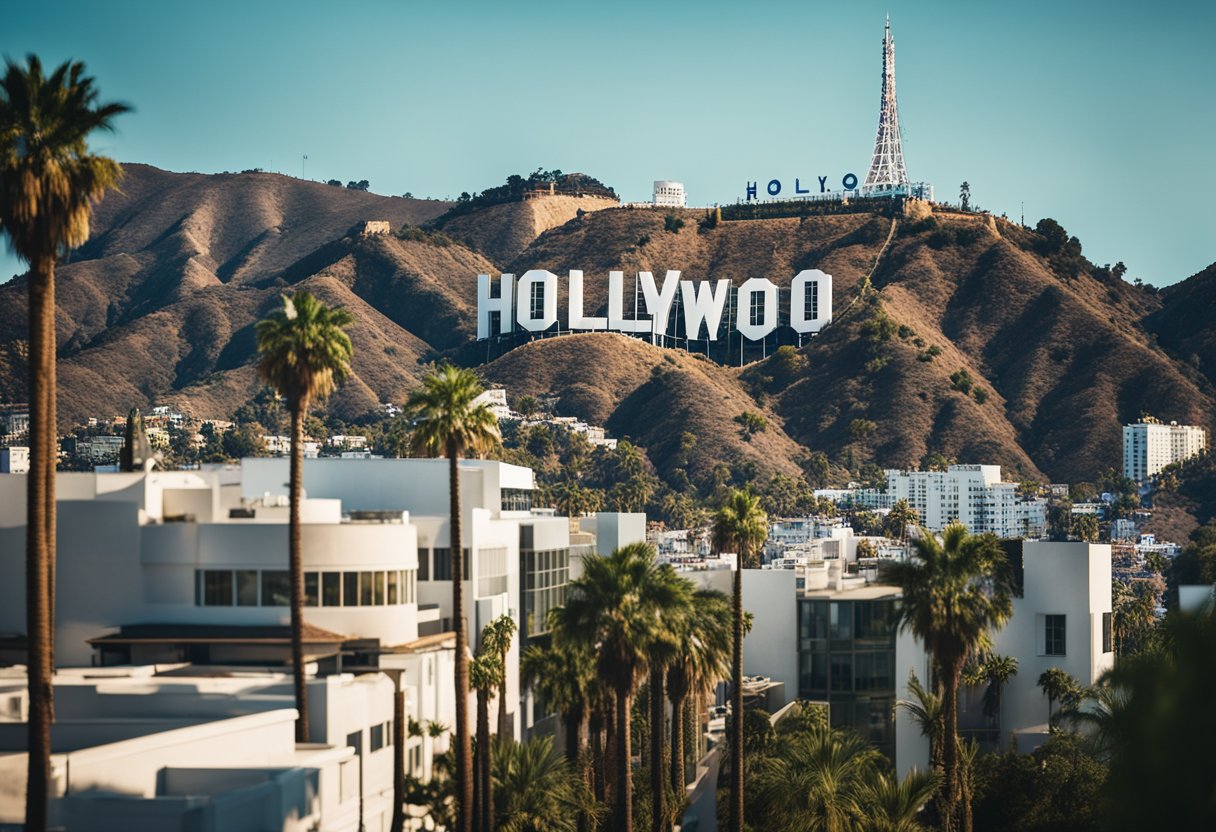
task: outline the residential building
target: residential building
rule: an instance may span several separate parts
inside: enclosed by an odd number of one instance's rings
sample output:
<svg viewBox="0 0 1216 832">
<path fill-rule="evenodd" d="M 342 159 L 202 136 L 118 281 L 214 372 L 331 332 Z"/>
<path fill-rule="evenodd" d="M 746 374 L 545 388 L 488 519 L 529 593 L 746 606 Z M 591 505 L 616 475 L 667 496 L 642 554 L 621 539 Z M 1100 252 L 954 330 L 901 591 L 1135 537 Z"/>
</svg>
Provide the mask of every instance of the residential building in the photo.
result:
<svg viewBox="0 0 1216 832">
<path fill-rule="evenodd" d="M 0 473 L 13 474 L 24 474 L 29 472 L 29 448 L 22 446 L 11 446 L 4 448 L 0 448 Z"/>
<path fill-rule="evenodd" d="M 0 443 L 10 443 L 22 440 L 27 437 L 29 429 L 29 409 L 27 404 L 0 404 Z"/>
<path fill-rule="evenodd" d="M 1123 427 L 1123 472 L 1125 476 L 1139 483 L 1146 482 L 1168 465 L 1190 459 L 1206 449 L 1206 433 L 1201 426 L 1178 425 L 1175 421 L 1165 425 L 1155 421 L 1142 421 Z"/>
<path fill-rule="evenodd" d="M 950 465 L 946 471 L 905 471 L 888 468 L 886 496 L 893 502 L 904 500 L 919 514 L 921 524 L 930 530 L 939 531 L 952 522 L 960 522 L 973 533 L 991 532 L 1001 537 L 1039 538 L 1044 534 L 1046 523 L 1046 500 L 1041 497 L 1021 497 L 1016 483 L 1002 482 L 1000 465 Z"/>
</svg>

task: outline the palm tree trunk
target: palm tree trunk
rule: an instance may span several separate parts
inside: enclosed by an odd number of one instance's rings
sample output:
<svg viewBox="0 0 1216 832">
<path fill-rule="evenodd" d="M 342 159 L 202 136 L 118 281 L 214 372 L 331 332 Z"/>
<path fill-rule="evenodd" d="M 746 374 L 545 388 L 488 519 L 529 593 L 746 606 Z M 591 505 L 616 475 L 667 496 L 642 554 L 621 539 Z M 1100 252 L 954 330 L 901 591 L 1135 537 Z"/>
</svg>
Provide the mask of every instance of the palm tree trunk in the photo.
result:
<svg viewBox="0 0 1216 832">
<path fill-rule="evenodd" d="M 406 730 L 405 693 L 401 686 L 402 682 L 399 673 L 392 676 L 395 684 L 394 697 L 393 740 L 394 747 L 393 772 L 393 808 L 391 832 L 404 832 L 404 793 Z"/>
<path fill-rule="evenodd" d="M 632 792 L 631 767 L 631 704 L 632 697 L 627 689 L 617 690 L 616 703 L 616 785 L 614 797 L 615 808 L 614 815 L 614 829 L 618 832 L 632 832 Z"/>
<path fill-rule="evenodd" d="M 581 748 L 581 732 L 584 719 L 582 706 L 574 706 L 564 714 L 565 741 L 566 745 L 565 752 L 569 765 L 573 768 L 577 766 Z"/>
<path fill-rule="evenodd" d="M 732 730 L 730 738 L 732 759 L 731 766 L 731 798 L 728 831 L 733 832 L 743 832 L 743 794 L 744 788 L 742 723 L 743 717 L 742 681 L 743 675 L 743 627 L 742 578 L 743 558 L 740 552 L 734 575 L 733 598 L 733 631 L 732 684 Z"/>
<path fill-rule="evenodd" d="M 28 479 L 26 562 L 26 592 L 29 716 L 25 830 L 43 832 L 48 827 L 47 808 L 50 780 L 51 726 L 53 719 L 53 666 L 54 632 L 53 609 L 56 506 L 55 498 L 56 436 L 56 399 L 54 258 L 39 259 L 29 275 L 29 360 L 31 464 Z"/>
<path fill-rule="evenodd" d="M 499 700 L 497 733 L 500 738 L 513 737 L 513 729 L 508 720 L 507 701 L 507 658 L 508 650 L 504 647 L 500 653 L 502 677 L 499 687 Z"/>
<path fill-rule="evenodd" d="M 290 597 L 291 648 L 295 697 L 298 716 L 296 723 L 296 742 L 309 743 L 309 724 L 306 679 L 302 641 L 303 577 L 301 553 L 301 526 L 300 515 L 302 492 L 303 441 L 303 415 L 307 407 L 307 400 L 295 402 L 291 410 L 291 433 L 292 437 L 290 469 L 289 567 L 291 584 Z"/>
<path fill-rule="evenodd" d="M 603 718 L 596 710 L 592 715 L 589 722 L 589 730 L 592 748 L 592 763 L 590 770 L 593 781 L 592 786 L 597 802 L 606 802 L 604 783 L 605 759 L 603 737 Z"/>
<path fill-rule="evenodd" d="M 477 771 L 474 798 L 477 832 L 492 832 L 492 819 L 493 815 L 490 776 L 490 765 L 491 745 L 489 722 L 489 702 L 490 690 L 478 690 L 477 695 Z"/>
<path fill-rule="evenodd" d="M 943 667 L 944 683 L 943 709 L 944 739 L 942 753 L 945 778 L 945 787 L 942 793 L 942 808 L 941 817 L 944 831 L 954 828 L 959 797 L 959 774 L 957 716 L 957 697 L 962 668 L 962 660 L 953 660 L 949 666 Z"/>
<path fill-rule="evenodd" d="M 670 755 L 670 783 L 677 801 L 681 798 L 685 790 L 684 729 L 684 696 L 680 696 L 672 700 Z"/>
<path fill-rule="evenodd" d="M 649 674 L 650 726 L 650 774 L 652 817 L 651 828 L 652 832 L 666 832 L 665 770 L 664 749 L 666 733 L 664 723 L 664 670 L 653 662 Z"/>
<path fill-rule="evenodd" d="M 616 729 L 616 700 L 614 694 L 611 705 L 606 709 L 604 720 L 605 720 L 604 764 L 602 768 L 604 783 L 604 801 L 609 804 L 613 802 L 617 784 L 616 775 L 617 744 L 618 740 Z"/>
<path fill-rule="evenodd" d="M 473 832 L 472 806 L 473 792 L 472 752 L 468 728 L 468 651 L 465 621 L 463 582 L 463 558 L 459 484 L 458 452 L 453 442 L 448 446 L 450 502 L 450 540 L 452 569 L 453 623 L 455 630 L 455 743 L 457 815 L 457 832 Z"/>
</svg>

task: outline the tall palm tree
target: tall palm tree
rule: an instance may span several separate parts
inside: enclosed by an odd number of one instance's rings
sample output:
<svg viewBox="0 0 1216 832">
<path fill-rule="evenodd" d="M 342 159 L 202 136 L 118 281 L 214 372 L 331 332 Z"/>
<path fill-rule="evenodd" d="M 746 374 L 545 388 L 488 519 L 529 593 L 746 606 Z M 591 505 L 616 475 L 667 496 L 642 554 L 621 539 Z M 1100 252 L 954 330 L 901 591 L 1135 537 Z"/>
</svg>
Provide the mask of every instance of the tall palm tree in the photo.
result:
<svg viewBox="0 0 1216 832">
<path fill-rule="evenodd" d="M 294 685 L 297 709 L 296 736 L 298 742 L 309 742 L 307 694 L 302 641 L 302 614 L 304 591 L 301 551 L 300 508 L 302 489 L 303 445 L 303 421 L 311 404 L 328 396 L 349 373 L 353 348 L 349 337 L 343 329 L 353 321 L 350 313 L 340 307 L 328 308 L 306 290 L 282 297 L 282 306 L 257 323 L 255 330 L 260 361 L 258 367 L 259 376 L 285 398 L 291 418 L 289 548 L 291 644 Z"/>
<path fill-rule="evenodd" d="M 87 141 L 91 132 L 112 130 L 114 119 L 131 108 L 119 103 L 99 103 L 93 77 L 85 76 L 82 62 L 64 62 L 47 77 L 37 56 L 29 55 L 25 67 L 6 59 L 4 77 L 0 81 L 0 224 L 14 253 L 28 265 L 30 462 L 27 485 L 26 593 L 29 701 L 26 830 L 45 830 L 50 764 L 50 727 L 53 717 L 53 676 L 56 525 L 55 471 L 57 459 L 57 392 L 54 276 L 57 257 L 87 241 L 93 204 L 120 181 L 123 172 L 114 160 L 89 153 Z"/>
<path fill-rule="evenodd" d="M 589 818 L 593 829 L 601 811 L 583 780 L 553 747 L 551 737 L 541 736 L 522 744 L 506 740 L 495 743 L 493 754 L 494 828 L 500 832 L 581 832 L 580 819 Z"/>
<path fill-rule="evenodd" d="M 692 601 L 692 613 L 683 623 L 677 634 L 681 642 L 680 648 L 667 670 L 667 693 L 672 708 L 670 781 L 677 798 L 683 793 L 686 785 L 684 751 L 684 707 L 690 693 L 709 689 L 730 674 L 733 625 L 731 605 L 724 594 L 709 589 L 695 592 Z"/>
<path fill-rule="evenodd" d="M 472 371 L 445 364 L 423 379 L 423 388 L 411 394 L 406 407 L 415 419 L 415 429 L 411 437 L 412 450 L 434 457 L 445 456 L 449 463 L 450 541 L 452 572 L 452 613 L 455 632 L 455 761 L 458 832 L 472 832 L 471 808 L 473 799 L 472 756 L 468 722 L 468 647 L 463 590 L 464 564 L 460 499 L 459 460 L 464 455 L 485 453 L 502 441 L 496 418 L 485 404 L 474 405 L 474 400 L 484 391 Z"/>
<path fill-rule="evenodd" d="M 909 527 L 919 523 L 919 515 L 910 505 L 906 499 L 896 501 L 886 516 L 884 524 L 884 532 L 888 535 L 906 543 Z"/>
<path fill-rule="evenodd" d="M 591 653 L 578 644 L 551 644 L 545 647 L 531 645 L 526 648 L 521 658 L 521 677 L 533 687 L 548 706 L 556 709 L 563 722 L 566 739 L 565 754 L 571 766 L 577 765 L 582 746 L 581 739 L 588 714 L 588 701 L 592 675 L 594 671 Z"/>
<path fill-rule="evenodd" d="M 742 731 L 738 729 L 743 711 L 742 693 L 744 632 L 742 594 L 742 570 L 751 565 L 768 536 L 768 520 L 758 497 L 749 491 L 735 489 L 730 492 L 716 513 L 713 522 L 713 538 L 718 552 L 735 551 L 738 560 L 733 578 L 732 710 L 736 727 L 731 736 L 733 765 L 731 770 L 729 832 L 742 832 L 744 808 L 743 803 L 744 777 Z"/>
<path fill-rule="evenodd" d="M 652 810 L 651 832 L 665 832 L 671 824 L 667 816 L 666 738 L 664 718 L 665 693 L 664 686 L 666 671 L 679 655 L 682 645 L 679 632 L 687 626 L 692 614 L 694 587 L 690 581 L 680 576 L 672 569 L 661 569 L 656 574 L 656 580 L 664 581 L 671 600 L 665 610 L 668 621 L 667 626 L 655 633 L 647 650 L 649 702 L 651 806 Z"/>
<path fill-rule="evenodd" d="M 619 832 L 632 832 L 632 781 L 630 773 L 632 700 L 637 684 L 647 665 L 647 653 L 657 634 L 666 628 L 670 620 L 667 610 L 676 600 L 672 581 L 664 579 L 663 573 L 672 571 L 670 565 L 657 566 L 653 547 L 639 543 L 620 547 L 607 556 L 594 556 L 584 559 L 582 576 L 570 583 L 566 604 L 554 612 L 556 642 L 572 641 L 583 645 L 595 654 L 598 673 L 615 692 L 615 712 L 613 723 L 615 734 L 614 755 L 615 773 L 613 827 Z"/>
<path fill-rule="evenodd" d="M 476 731 L 477 737 L 474 809 L 474 825 L 477 832 L 492 832 L 493 808 L 491 773 L 492 742 L 489 725 L 489 702 L 503 675 L 503 668 L 496 653 L 488 651 L 481 653 L 469 663 L 470 686 L 476 691 L 477 699 Z"/>
<path fill-rule="evenodd" d="M 983 674 L 987 684 L 983 700 L 983 713 L 996 724 L 999 737 L 1003 732 L 1002 713 L 1002 699 L 1003 687 L 1018 673 L 1019 665 L 1016 657 L 992 653 L 986 656 L 982 666 Z"/>
<path fill-rule="evenodd" d="M 1048 700 L 1049 725 L 1054 726 L 1057 714 L 1052 713 L 1055 701 L 1060 701 L 1066 704 L 1079 701 L 1082 691 L 1080 684 L 1075 678 L 1065 671 L 1055 666 L 1044 671 L 1037 680 L 1037 684 L 1043 691 Z"/>
<path fill-rule="evenodd" d="M 971 536 L 963 525 L 955 523 L 943 530 L 941 542 L 930 534 L 916 540 L 909 560 L 892 564 L 888 572 L 891 582 L 903 589 L 899 624 L 922 642 L 932 657 L 942 686 L 944 728 L 943 757 L 944 785 L 941 816 L 948 827 L 953 824 L 959 801 L 959 757 L 957 719 L 957 698 L 962 671 L 967 661 L 988 643 L 990 630 L 1003 626 L 1012 614 L 1012 590 L 1009 569 L 998 540 L 991 534 Z"/>
<path fill-rule="evenodd" d="M 505 670 L 507 666 L 507 656 L 517 629 L 514 619 L 509 615 L 504 614 L 491 621 L 483 630 L 483 648 L 496 654 L 503 669 L 499 684 L 499 702 L 497 734 L 501 737 L 513 736 L 512 726 L 509 724 L 507 710 L 507 679 Z"/>
</svg>

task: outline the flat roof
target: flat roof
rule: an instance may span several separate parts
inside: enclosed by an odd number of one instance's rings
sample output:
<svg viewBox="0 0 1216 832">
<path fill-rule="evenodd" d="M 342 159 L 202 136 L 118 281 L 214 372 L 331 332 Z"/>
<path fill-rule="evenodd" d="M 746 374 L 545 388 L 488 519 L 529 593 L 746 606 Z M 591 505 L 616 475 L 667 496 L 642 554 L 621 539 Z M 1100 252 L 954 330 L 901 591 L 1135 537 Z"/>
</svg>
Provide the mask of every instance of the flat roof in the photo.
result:
<svg viewBox="0 0 1216 832">
<path fill-rule="evenodd" d="M 274 644 L 289 643 L 291 639 L 291 627 L 282 625 L 203 625 L 181 624 L 139 624 L 122 626 L 118 632 L 86 640 L 90 644 L 180 643 L 186 642 L 252 644 Z M 302 628 L 302 640 L 307 643 L 340 643 L 346 641 L 347 637 L 305 623 Z"/>
<path fill-rule="evenodd" d="M 845 586 L 842 590 L 837 590 L 832 587 L 821 589 L 800 590 L 799 597 L 819 599 L 854 600 L 864 600 L 895 599 L 901 597 L 902 591 L 900 587 L 880 584 L 868 584 L 854 587 Z"/>
</svg>

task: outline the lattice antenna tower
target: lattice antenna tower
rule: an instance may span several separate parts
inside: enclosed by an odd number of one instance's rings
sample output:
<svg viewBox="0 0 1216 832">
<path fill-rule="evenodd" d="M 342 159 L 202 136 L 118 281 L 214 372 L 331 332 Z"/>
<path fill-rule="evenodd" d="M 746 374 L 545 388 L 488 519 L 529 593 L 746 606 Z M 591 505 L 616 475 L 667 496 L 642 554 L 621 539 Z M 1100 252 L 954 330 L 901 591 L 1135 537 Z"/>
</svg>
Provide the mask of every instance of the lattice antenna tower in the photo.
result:
<svg viewBox="0 0 1216 832">
<path fill-rule="evenodd" d="M 880 190 L 908 185 L 909 180 L 904 164 L 896 94 L 895 71 L 895 51 L 888 15 L 883 42 L 883 66 L 881 104 L 875 145 L 871 164 L 864 183 L 864 188 Z"/>
</svg>

